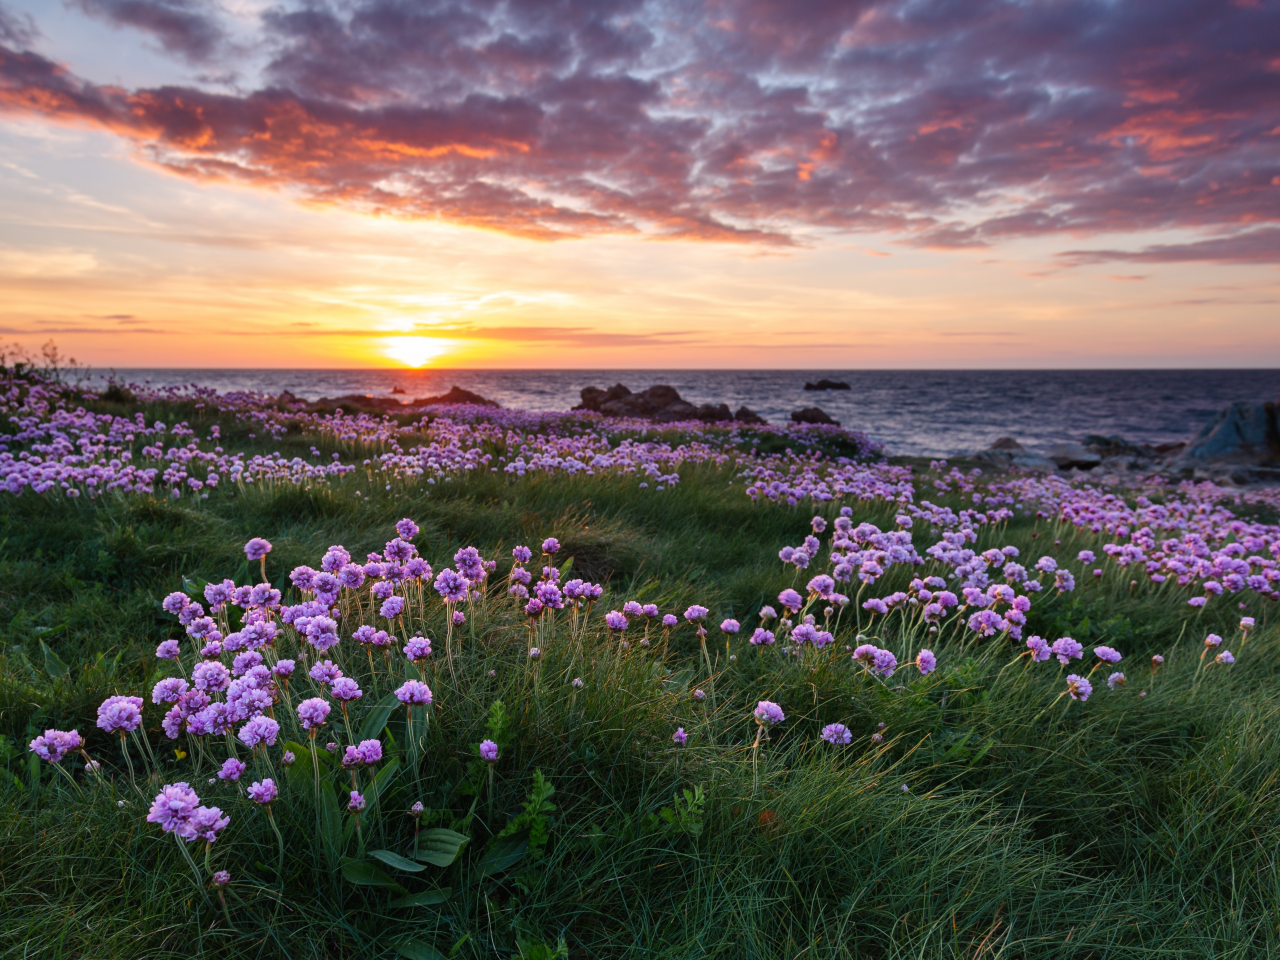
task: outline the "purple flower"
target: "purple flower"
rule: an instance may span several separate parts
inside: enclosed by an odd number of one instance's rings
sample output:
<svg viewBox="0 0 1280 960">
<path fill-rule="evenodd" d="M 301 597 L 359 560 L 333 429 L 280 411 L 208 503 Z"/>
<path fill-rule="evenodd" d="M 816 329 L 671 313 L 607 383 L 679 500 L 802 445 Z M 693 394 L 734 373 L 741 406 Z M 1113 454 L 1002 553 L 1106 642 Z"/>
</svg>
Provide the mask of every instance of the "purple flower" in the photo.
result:
<svg viewBox="0 0 1280 960">
<path fill-rule="evenodd" d="M 1188 604 L 1194 607 L 1202 607 L 1206 604 L 1207 600 L 1204 596 L 1197 596 L 1188 600 Z"/>
<path fill-rule="evenodd" d="M 659 617 L 660 613 L 659 607 L 654 604 L 646 604 L 642 606 L 640 611 L 642 615 L 651 620 Z"/>
<path fill-rule="evenodd" d="M 540 659 L 542 654 L 540 649 L 537 647 L 533 647 L 529 649 L 528 655 L 531 660 L 536 661 Z"/>
<path fill-rule="evenodd" d="M 794 628 L 791 634 L 791 640 L 796 643 L 801 644 L 810 643 L 816 641 L 817 631 L 813 625 L 806 623 L 802 623 Z"/>
<path fill-rule="evenodd" d="M 116 731 L 129 732 L 136 730 L 141 724 L 143 699 L 132 696 L 113 696 L 106 699 L 99 707 L 97 713 L 97 726 L 108 733 Z"/>
<path fill-rule="evenodd" d="M 916 666 L 922 675 L 926 675 L 934 671 L 937 665 L 936 657 L 929 649 L 921 649 L 918 654 L 916 660 Z"/>
<path fill-rule="evenodd" d="M 210 808 L 202 806 L 195 810 L 185 824 L 177 830 L 178 835 L 189 842 L 198 839 L 202 839 L 209 843 L 215 842 L 220 831 L 228 825 L 230 817 L 222 817 L 222 811 L 217 807 Z"/>
<path fill-rule="evenodd" d="M 175 591 L 167 595 L 162 602 L 162 609 L 172 614 L 178 614 L 190 605 L 192 601 L 186 594 L 179 591 Z"/>
<path fill-rule="evenodd" d="M 291 677 L 296 667 L 296 661 L 289 659 L 280 659 L 272 668 L 271 673 L 278 677 L 285 678 Z"/>
<path fill-rule="evenodd" d="M 404 598 L 397 596 L 392 596 L 383 601 L 379 611 L 381 616 L 388 619 L 394 619 L 400 616 L 403 610 L 405 603 Z"/>
<path fill-rule="evenodd" d="M 431 644 L 429 640 L 420 636 L 415 636 L 408 641 L 403 648 L 403 652 L 406 658 L 411 661 L 415 661 L 430 656 L 432 652 Z"/>
<path fill-rule="evenodd" d="M 750 643 L 754 645 L 768 645 L 775 643 L 775 637 L 774 633 L 763 628 L 756 628 L 750 639 Z"/>
<path fill-rule="evenodd" d="M 1230 651 L 1224 650 L 1215 657 L 1217 663 L 1227 665 L 1232 664 L 1236 661 Z"/>
<path fill-rule="evenodd" d="M 452 614 L 451 618 L 454 625 L 457 626 L 462 626 L 466 621 L 466 616 L 461 610 L 455 610 Z"/>
<path fill-rule="evenodd" d="M 188 824 L 200 802 L 200 798 L 185 781 L 164 786 L 156 797 L 148 813 L 147 821 L 159 824 L 164 832 L 180 831 Z"/>
<path fill-rule="evenodd" d="M 188 689 L 188 682 L 182 678 L 166 678 L 156 683 L 153 688 L 152 695 L 152 702 L 156 704 L 176 702 Z"/>
<path fill-rule="evenodd" d="M 577 677 L 571 681 L 571 685 L 575 690 L 579 690 L 583 688 L 584 682 L 581 677 Z"/>
<path fill-rule="evenodd" d="M 1211 633 L 1204 639 L 1204 646 L 1211 649 L 1220 646 L 1223 642 L 1222 637 Z"/>
<path fill-rule="evenodd" d="M 874 664 L 875 655 L 880 649 L 871 644 L 861 644 L 852 652 L 852 658 L 869 668 Z"/>
<path fill-rule="evenodd" d="M 793 589 L 788 588 L 779 593 L 778 598 L 779 603 L 786 609 L 794 612 L 800 610 L 803 605 L 803 601 L 798 592 Z"/>
<path fill-rule="evenodd" d="M 738 633 L 740 629 L 740 625 L 738 621 L 730 618 L 731 619 L 725 619 L 720 625 L 720 629 L 726 634 L 734 634 Z"/>
<path fill-rule="evenodd" d="M 218 692 L 226 689 L 230 683 L 231 679 L 230 673 L 222 663 L 215 661 L 206 661 L 196 665 L 192 671 L 193 684 L 196 689 Z"/>
<path fill-rule="evenodd" d="M 1070 659 L 1082 659 L 1083 653 L 1083 646 L 1068 636 L 1057 640 L 1051 645 L 1051 652 L 1056 655 L 1061 664 L 1067 665 Z"/>
<path fill-rule="evenodd" d="M 1115 649 L 1107 646 L 1099 646 L 1094 648 L 1094 653 L 1101 660 L 1108 663 L 1117 663 L 1122 659 L 1122 655 Z"/>
<path fill-rule="evenodd" d="M 250 650 L 239 654 L 234 658 L 232 668 L 232 673 L 237 676 L 245 675 L 250 669 L 263 663 L 263 656 L 255 650 Z"/>
<path fill-rule="evenodd" d="M 699 689 L 695 689 L 693 696 L 696 701 L 701 702 L 705 700 L 707 695 L 703 690 Z"/>
<path fill-rule="evenodd" d="M 434 587 L 441 597 L 448 603 L 455 603 L 465 598 L 467 591 L 467 581 L 458 573 L 451 569 L 445 569 L 435 578 Z"/>
<path fill-rule="evenodd" d="M 623 631 L 627 629 L 629 624 L 625 615 L 618 611 L 614 610 L 606 613 L 605 618 L 606 625 L 609 629 L 617 631 Z"/>
<path fill-rule="evenodd" d="M 624 603 L 622 613 L 628 617 L 636 617 L 642 615 L 643 609 L 640 603 L 636 601 L 628 601 Z"/>
<path fill-rule="evenodd" d="M 1052 654 L 1052 650 L 1048 642 L 1037 636 L 1032 636 L 1026 641 L 1026 645 L 1031 652 L 1034 661 L 1039 662 L 1047 660 Z"/>
<path fill-rule="evenodd" d="M 852 739 L 852 733 L 845 725 L 838 723 L 833 723 L 824 727 L 821 734 L 823 740 L 831 744 L 844 745 L 851 743 Z"/>
<path fill-rule="evenodd" d="M 252 718 L 242 726 L 238 734 L 239 739 L 247 746 L 254 747 L 263 743 L 270 746 L 275 745 L 280 728 L 279 723 L 270 717 L 264 715 L 260 715 Z"/>
<path fill-rule="evenodd" d="M 888 607 L 883 600 L 876 598 L 871 598 L 863 603 L 862 607 L 874 614 L 883 615 L 888 614 Z"/>
<path fill-rule="evenodd" d="M 1092 684 L 1085 678 L 1071 673 L 1066 679 L 1068 686 L 1068 692 L 1072 700 L 1086 701 L 1092 693 Z"/>
<path fill-rule="evenodd" d="M 487 739 L 482 741 L 478 748 L 481 759 L 489 763 L 493 763 L 497 761 L 499 752 L 496 742 Z"/>
<path fill-rule="evenodd" d="M 543 604 L 538 598 L 534 597 L 525 605 L 524 610 L 527 616 L 534 617 L 538 616 L 543 611 Z"/>
<path fill-rule="evenodd" d="M 304 729 L 312 729 L 317 728 L 324 724 L 331 709 L 330 705 L 324 700 L 320 698 L 310 698 L 301 702 L 297 708 L 299 718 Z"/>
<path fill-rule="evenodd" d="M 825 599 L 829 599 L 835 587 L 835 581 L 829 576 L 821 574 L 811 579 L 807 584 L 807 588 L 810 592 L 819 596 Z"/>
<path fill-rule="evenodd" d="M 231 877 L 230 873 L 225 870 L 219 870 L 214 872 L 212 879 L 213 884 L 219 887 L 224 886 L 230 883 Z"/>
<path fill-rule="evenodd" d="M 760 607 L 759 616 L 762 622 L 777 618 L 777 614 L 775 610 L 772 606 L 767 605 Z"/>
<path fill-rule="evenodd" d="M 178 659 L 180 652 L 180 647 L 179 642 L 175 639 L 169 639 L 159 644 L 156 649 L 156 655 L 158 659 L 173 660 Z"/>
<path fill-rule="evenodd" d="M 766 728 L 785 721 L 785 716 L 779 705 L 771 701 L 763 700 L 758 702 L 753 714 L 758 724 Z"/>
<path fill-rule="evenodd" d="M 334 698 L 340 701 L 347 702 L 362 698 L 362 692 L 355 680 L 344 676 L 336 679 L 331 686 L 331 693 Z"/>
<path fill-rule="evenodd" d="M 249 540 L 244 547 L 245 554 L 250 561 L 259 560 L 266 556 L 272 549 L 272 544 L 268 541 L 262 538 L 255 537 Z"/>
<path fill-rule="evenodd" d="M 278 797 L 278 788 L 270 777 L 252 784 L 248 787 L 246 792 L 250 799 L 261 805 L 268 805 L 274 802 Z"/>
<path fill-rule="evenodd" d="M 542 551 L 547 554 L 553 554 L 559 550 L 560 546 L 559 541 L 555 538 L 551 537 L 544 540 L 542 544 Z"/>
<path fill-rule="evenodd" d="M 412 540 L 419 532 L 419 527 L 414 521 L 408 518 L 404 518 L 397 522 L 395 526 L 396 531 L 399 537 L 405 540 Z"/>
<path fill-rule="evenodd" d="M 1153 667 L 1157 667 L 1163 664 L 1165 661 L 1163 656 L 1158 654 L 1152 656 L 1151 660 L 1152 660 Z"/>
<path fill-rule="evenodd" d="M 878 649 L 873 656 L 874 669 L 887 678 L 892 676 L 896 670 L 898 665 L 895 655 L 886 650 Z"/>
<path fill-rule="evenodd" d="M 662 623 L 665 628 L 671 628 L 677 626 L 679 622 L 678 617 L 672 614 L 665 614 L 662 619 Z"/>
<path fill-rule="evenodd" d="M 348 809 L 354 813 L 359 813 L 365 809 L 366 802 L 364 797 L 355 789 L 350 792 L 350 799 L 348 805 Z"/>
<path fill-rule="evenodd" d="M 225 780 L 238 781 L 240 777 L 246 768 L 245 763 L 233 757 L 225 760 L 217 775 L 219 779 Z"/>
<path fill-rule="evenodd" d="M 1107 684 L 1108 688 L 1114 690 L 1117 685 L 1124 685 L 1126 681 L 1124 673 L 1120 672 L 1112 672 L 1107 679 Z"/>
<path fill-rule="evenodd" d="M 331 661 L 327 660 L 316 663 L 310 668 L 309 677 L 321 685 L 331 684 L 343 675 L 340 668 Z"/>
<path fill-rule="evenodd" d="M 380 741 L 375 739 L 361 741 L 357 749 L 365 765 L 372 765 L 381 761 L 383 753 Z"/>
<path fill-rule="evenodd" d="M 417 680 L 408 680 L 395 691 L 397 698 L 406 705 L 423 704 L 430 704 L 433 700 L 432 692 L 426 684 Z"/>
<path fill-rule="evenodd" d="M 687 609 L 684 614 L 686 620 L 690 622 L 696 622 L 706 617 L 708 613 L 708 609 L 700 605 L 694 604 Z"/>
<path fill-rule="evenodd" d="M 687 741 L 687 735 L 683 727 L 678 727 L 672 738 L 673 742 L 678 746 L 683 746 Z"/>
<path fill-rule="evenodd" d="M 29 749 L 42 759 L 52 763 L 58 762 L 67 753 L 81 749 L 83 742 L 77 730 L 63 731 L 48 728 L 43 735 L 37 737 L 30 742 Z"/>
<path fill-rule="evenodd" d="M 1095 563 L 1096 558 L 1095 554 L 1089 550 L 1082 550 L 1077 555 L 1077 561 L 1085 565 Z"/>
<path fill-rule="evenodd" d="M 518 545 L 512 551 L 512 555 L 515 561 L 521 564 L 529 562 L 532 556 L 531 550 L 526 546 Z"/>
</svg>

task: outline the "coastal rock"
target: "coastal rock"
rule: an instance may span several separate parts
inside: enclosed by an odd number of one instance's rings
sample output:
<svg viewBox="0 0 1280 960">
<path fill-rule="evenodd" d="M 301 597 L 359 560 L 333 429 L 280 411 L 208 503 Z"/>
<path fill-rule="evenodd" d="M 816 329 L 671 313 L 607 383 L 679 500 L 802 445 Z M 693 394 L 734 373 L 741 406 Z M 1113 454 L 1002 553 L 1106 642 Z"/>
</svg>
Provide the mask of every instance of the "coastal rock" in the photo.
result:
<svg viewBox="0 0 1280 960">
<path fill-rule="evenodd" d="M 803 408 L 790 414 L 790 419 L 796 423 L 839 425 L 839 422 L 833 419 L 818 406 Z"/>
<path fill-rule="evenodd" d="M 721 403 L 719 404 L 702 404 L 697 407 L 695 418 L 701 421 L 715 423 L 732 421 L 733 416 L 727 404 Z"/>
<path fill-rule="evenodd" d="M 1080 444 L 1060 444 L 1051 448 L 1048 452 L 1048 458 L 1056 463 L 1060 469 L 1068 469 L 1075 468 L 1083 470 L 1090 470 L 1102 463 L 1102 457 L 1097 453 L 1088 450 Z"/>
<path fill-rule="evenodd" d="M 671 423 L 688 420 L 698 420 L 713 423 L 734 421 L 734 415 L 726 403 L 695 405 L 683 399 L 675 388 L 669 385 L 657 384 L 639 392 L 633 392 L 623 384 L 618 384 L 606 390 L 591 385 L 580 390 L 581 402 L 574 410 L 589 410 L 613 417 L 646 419 L 659 423 Z M 749 419 L 743 418 L 743 422 L 763 422 L 755 414 L 743 407 Z"/>
<path fill-rule="evenodd" d="M 766 422 L 764 419 L 744 405 L 735 412 L 733 419 L 738 422 L 754 424 L 762 424 Z"/>
<path fill-rule="evenodd" d="M 697 418 L 697 407 L 683 400 L 677 400 L 651 415 L 654 421 L 660 423 L 669 423 Z"/>
<path fill-rule="evenodd" d="M 454 385 L 446 394 L 433 397 L 419 398 L 411 401 L 410 405 L 415 407 L 454 404 L 467 404 L 491 407 L 501 409 L 499 404 L 473 392 Z"/>
<path fill-rule="evenodd" d="M 399 400 L 388 397 L 376 397 L 371 395 L 349 394 L 334 398 L 323 397 L 308 406 L 308 410 L 313 412 L 330 411 L 340 408 L 347 412 L 384 413 L 403 409 L 403 405 Z"/>
<path fill-rule="evenodd" d="M 1254 404 L 1239 402 L 1232 404 L 1202 428 L 1182 453 L 1182 459 L 1197 461 L 1217 461 L 1228 460 L 1259 464 L 1280 460 L 1280 433 L 1277 429 L 1276 403 Z"/>
<path fill-rule="evenodd" d="M 1036 452 L 1027 450 L 1015 439 L 1008 437 L 1001 437 L 994 442 L 990 448 L 974 453 L 973 459 L 1006 469 L 1017 469 L 1029 472 L 1042 473 L 1054 472 L 1056 465 L 1050 459 Z"/>
<path fill-rule="evenodd" d="M 831 380 L 824 378 L 818 380 L 816 383 L 806 382 L 803 388 L 806 391 L 847 390 L 851 390 L 851 386 L 847 382 Z"/>
</svg>

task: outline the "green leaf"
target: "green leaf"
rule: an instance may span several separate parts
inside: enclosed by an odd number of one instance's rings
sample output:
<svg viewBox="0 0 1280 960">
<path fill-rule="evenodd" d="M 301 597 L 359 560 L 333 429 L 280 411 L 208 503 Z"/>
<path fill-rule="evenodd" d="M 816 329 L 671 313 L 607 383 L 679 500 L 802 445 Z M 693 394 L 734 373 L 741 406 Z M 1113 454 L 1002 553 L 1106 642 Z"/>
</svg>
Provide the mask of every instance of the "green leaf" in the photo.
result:
<svg viewBox="0 0 1280 960">
<path fill-rule="evenodd" d="M 452 895 L 452 888 L 444 887 L 392 900 L 388 905 L 390 908 L 397 909 L 434 905 L 446 902 Z"/>
<path fill-rule="evenodd" d="M 390 693 L 372 707 L 361 726 L 358 739 L 362 741 L 379 738 L 389 719 L 391 714 L 400 703 L 394 693 Z"/>
<path fill-rule="evenodd" d="M 344 878 L 354 885 L 387 888 L 402 893 L 407 892 L 401 885 L 373 864 L 367 861 L 362 861 L 349 858 L 344 858 L 341 865 L 341 871 Z"/>
<path fill-rule="evenodd" d="M 396 947 L 399 954 L 412 960 L 447 960 L 446 956 L 434 947 L 421 941 L 412 940 L 401 943 Z"/>
<path fill-rule="evenodd" d="M 321 835 L 330 864 L 336 864 L 345 846 L 344 839 L 342 815 L 333 791 L 328 785 L 322 784 L 320 792 L 320 825 Z"/>
<path fill-rule="evenodd" d="M 572 568 L 574 561 L 574 557 L 569 557 L 563 565 L 559 569 L 561 583 L 567 582 L 567 575 Z"/>
<path fill-rule="evenodd" d="M 511 837 L 486 852 L 476 864 L 480 879 L 506 870 L 516 865 L 528 854 L 528 838 Z"/>
<path fill-rule="evenodd" d="M 370 805 L 386 791 L 397 773 L 400 763 L 399 758 L 393 758 L 383 766 L 374 777 L 372 782 L 366 793 Z"/>
<path fill-rule="evenodd" d="M 50 676 L 64 677 L 68 675 L 69 669 L 66 663 L 62 661 L 42 639 L 38 642 L 43 655 L 45 670 Z"/>
<path fill-rule="evenodd" d="M 393 852 L 385 850 L 371 850 L 370 855 L 389 866 L 402 871 L 414 873 L 421 872 L 427 868 Z"/>
<path fill-rule="evenodd" d="M 418 851 L 416 859 L 442 867 L 446 867 L 452 864 L 470 838 L 464 835 L 445 828 L 435 828 L 421 831 L 418 838 Z"/>
</svg>

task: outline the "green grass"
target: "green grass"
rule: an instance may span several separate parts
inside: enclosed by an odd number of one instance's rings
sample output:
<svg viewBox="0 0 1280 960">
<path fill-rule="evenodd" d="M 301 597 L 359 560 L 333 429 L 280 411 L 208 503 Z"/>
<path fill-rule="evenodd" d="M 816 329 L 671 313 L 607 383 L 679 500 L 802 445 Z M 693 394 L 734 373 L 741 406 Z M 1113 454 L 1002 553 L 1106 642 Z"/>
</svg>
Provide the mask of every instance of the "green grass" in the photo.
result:
<svg viewBox="0 0 1280 960">
<path fill-rule="evenodd" d="M 423 623 L 436 644 L 433 711 L 415 772 L 402 710 L 386 726 L 387 753 L 401 762 L 384 786 L 381 815 L 367 817 L 367 847 L 412 853 L 414 820 L 400 812 L 420 798 L 430 824 L 471 838 L 453 864 L 393 875 L 408 892 L 450 888 L 442 904 L 392 908 L 397 892 L 344 879 L 343 855 L 362 861 L 347 813 L 326 824 L 334 788 L 317 808 L 310 756 L 300 757 L 275 808 L 288 856 L 278 875 L 276 838 L 263 812 L 172 753 L 149 699 L 157 643 L 179 632 L 158 601 L 185 580 L 256 579 L 240 548 L 251 535 L 272 540 L 272 579 L 341 542 L 356 556 L 381 548 L 400 516 L 418 520 L 420 551 L 439 569 L 465 544 L 504 559 L 513 545 L 559 536 L 574 575 L 609 583 L 602 612 L 632 597 L 676 612 L 695 601 L 753 628 L 757 609 L 794 581 L 775 559 L 779 547 L 802 539 L 813 509 L 751 503 L 726 469 L 682 468 L 680 484 L 660 493 L 624 479 L 479 476 L 429 486 L 396 483 L 389 492 L 356 475 L 313 489 L 221 490 L 203 500 L 0 496 L 0 723 L 10 746 L 0 785 L 0 957 L 339 956 L 551 956 L 561 937 L 574 958 L 908 958 L 1263 957 L 1280 955 L 1279 635 L 1263 623 L 1230 669 L 1200 666 L 1200 641 L 1211 628 L 1230 637 L 1235 620 L 1225 603 L 1196 615 L 1172 589 L 1130 588 L 1122 570 L 1064 597 L 1036 596 L 1028 632 L 1120 647 L 1129 685 L 1109 693 L 1100 670 L 1088 704 L 1068 702 L 1056 661 L 1025 667 L 1015 643 L 944 634 L 932 643 L 941 669 L 923 680 L 908 668 L 884 685 L 849 667 L 846 628 L 833 651 L 793 663 L 735 640 L 730 663 L 717 630 L 708 642 L 718 675 L 708 685 L 696 636 L 682 625 L 665 653 L 620 649 L 598 624 L 571 640 L 562 621 L 537 668 L 528 663 L 526 622 L 498 593 L 461 633 L 454 678 L 443 666 L 443 616 L 437 604 Z M 157 783 L 184 779 L 233 817 L 213 851 L 214 866 L 232 871 L 225 915 L 216 895 L 196 886 L 172 839 L 144 819 L 154 785 L 132 792 L 117 744 L 93 728 L 97 703 L 114 692 L 147 696 L 147 730 L 159 758 Z M 84 797 L 25 752 L 26 741 L 46 727 L 79 727 L 113 780 L 104 787 L 76 772 Z M 506 848 L 498 835 L 522 810 L 539 769 L 554 789 L 546 848 L 485 875 L 483 865 Z M 1025 519 L 982 534 L 978 548 L 1012 543 L 1034 558 L 1057 536 L 1059 560 L 1101 540 Z M 491 796 L 474 754 L 495 699 L 511 717 Z M 758 752 L 749 711 L 761 697 L 780 702 L 788 716 Z M 902 660 L 927 641 L 892 620 L 886 640 Z M 819 741 L 821 726 L 838 720 L 854 730 L 854 744 L 837 748 Z M 854 520 L 893 526 L 891 508 L 856 502 Z M 343 664 L 374 700 L 368 668 L 354 650 Z M 905 588 L 912 572 L 895 568 L 874 595 Z M 312 438 L 289 437 L 263 448 L 305 452 Z M 703 706 L 689 696 L 697 684 L 714 691 Z M 677 724 L 690 732 L 686 748 L 670 743 Z M 1156 652 L 1169 660 L 1155 676 L 1145 666 Z M 885 744 L 869 740 L 882 721 Z M 917 529 L 919 550 L 934 539 Z"/>
</svg>

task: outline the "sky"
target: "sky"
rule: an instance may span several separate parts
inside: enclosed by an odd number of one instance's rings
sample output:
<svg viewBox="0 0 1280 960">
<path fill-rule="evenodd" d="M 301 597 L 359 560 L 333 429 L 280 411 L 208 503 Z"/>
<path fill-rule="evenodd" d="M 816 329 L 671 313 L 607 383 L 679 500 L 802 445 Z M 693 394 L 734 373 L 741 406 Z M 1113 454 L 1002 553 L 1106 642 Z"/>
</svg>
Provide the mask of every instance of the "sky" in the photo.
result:
<svg viewBox="0 0 1280 960">
<path fill-rule="evenodd" d="M 1280 367 L 1280 3 L 1275 0 L 316 0 L 0 0 L 0 341 L 32 349 L 47 341 L 93 367 L 190 367 L 873 368 Z"/>
</svg>

